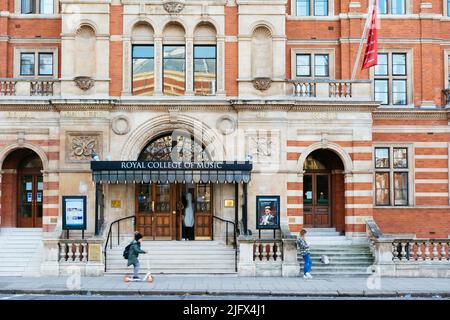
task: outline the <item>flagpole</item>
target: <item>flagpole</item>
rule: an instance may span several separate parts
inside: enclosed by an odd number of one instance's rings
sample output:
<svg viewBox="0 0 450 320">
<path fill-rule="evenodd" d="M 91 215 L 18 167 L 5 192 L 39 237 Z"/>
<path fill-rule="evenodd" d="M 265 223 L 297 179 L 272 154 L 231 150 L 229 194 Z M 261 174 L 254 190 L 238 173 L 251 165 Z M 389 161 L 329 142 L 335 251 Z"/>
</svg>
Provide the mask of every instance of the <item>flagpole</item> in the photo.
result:
<svg viewBox="0 0 450 320">
<path fill-rule="evenodd" d="M 355 78 L 357 69 L 359 62 L 360 57 L 363 45 L 364 39 L 366 35 L 369 24 L 369 23 L 371 20 L 373 6 L 374 0 L 371 0 L 372 4 L 368 9 L 368 14 L 364 28 L 363 33 L 361 38 L 357 55 L 355 61 L 353 69 L 352 74 L 351 80 L 353 81 Z"/>
</svg>

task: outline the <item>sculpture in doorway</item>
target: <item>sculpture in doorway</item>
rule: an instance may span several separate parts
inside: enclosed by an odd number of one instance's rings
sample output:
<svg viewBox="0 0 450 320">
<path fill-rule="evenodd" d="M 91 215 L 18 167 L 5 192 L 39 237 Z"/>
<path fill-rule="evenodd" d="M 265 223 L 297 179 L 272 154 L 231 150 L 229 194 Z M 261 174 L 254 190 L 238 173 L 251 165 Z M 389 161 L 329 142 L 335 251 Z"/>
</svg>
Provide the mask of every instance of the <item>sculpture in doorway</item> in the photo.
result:
<svg viewBox="0 0 450 320">
<path fill-rule="evenodd" d="M 194 217 L 192 199 L 192 194 L 187 192 L 186 197 L 186 205 L 184 209 L 184 219 L 183 219 L 185 230 L 184 234 L 183 239 L 189 240 L 193 240 L 194 238 L 193 231 L 194 221 Z"/>
</svg>

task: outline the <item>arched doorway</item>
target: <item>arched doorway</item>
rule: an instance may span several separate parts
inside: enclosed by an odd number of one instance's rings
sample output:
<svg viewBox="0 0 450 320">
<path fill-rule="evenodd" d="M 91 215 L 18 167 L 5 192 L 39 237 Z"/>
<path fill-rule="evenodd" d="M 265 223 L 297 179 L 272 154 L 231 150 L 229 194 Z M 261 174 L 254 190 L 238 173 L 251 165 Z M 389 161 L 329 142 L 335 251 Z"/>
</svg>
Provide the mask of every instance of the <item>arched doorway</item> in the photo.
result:
<svg viewBox="0 0 450 320">
<path fill-rule="evenodd" d="M 309 154 L 304 163 L 303 190 L 303 202 L 304 226 L 311 228 L 324 228 L 335 227 L 337 231 L 344 232 L 345 228 L 345 204 L 344 167 L 343 163 L 337 154 L 330 150 L 326 149 L 318 149 Z"/>
<path fill-rule="evenodd" d="M 2 166 L 2 200 L 2 227 L 9 227 L 32 228 L 42 228 L 43 204 L 43 193 L 44 187 L 42 171 L 43 167 L 42 161 L 38 155 L 30 149 L 22 148 L 11 152 L 5 159 Z"/>
<path fill-rule="evenodd" d="M 213 188 L 211 183 L 170 183 L 163 180 L 158 183 L 141 183 L 136 186 L 136 229 L 148 239 L 159 240 L 179 240 L 183 239 L 194 240 L 212 240 L 212 227 L 213 211 L 212 200 Z M 138 161 L 200 162 L 209 161 L 211 158 L 206 150 L 205 146 L 193 138 L 190 133 L 183 131 L 176 131 L 156 137 L 148 144 L 139 155 Z M 193 226 L 186 227 L 183 223 L 185 208 L 193 206 L 194 217 Z M 191 198 L 192 202 L 187 200 Z"/>
</svg>

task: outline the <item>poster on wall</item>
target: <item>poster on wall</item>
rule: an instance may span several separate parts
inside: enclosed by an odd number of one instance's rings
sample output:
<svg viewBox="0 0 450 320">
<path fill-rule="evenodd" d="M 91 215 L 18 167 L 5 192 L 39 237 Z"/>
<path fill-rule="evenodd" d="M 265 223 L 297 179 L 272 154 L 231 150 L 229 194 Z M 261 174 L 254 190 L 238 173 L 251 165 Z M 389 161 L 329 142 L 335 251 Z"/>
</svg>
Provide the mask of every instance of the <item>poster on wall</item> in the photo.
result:
<svg viewBox="0 0 450 320">
<path fill-rule="evenodd" d="M 63 230 L 86 230 L 86 196 L 62 196 L 63 210 Z"/>
<path fill-rule="evenodd" d="M 259 229 L 280 229 L 280 196 L 256 196 L 256 210 L 257 208 L 256 217 L 256 223 L 257 221 L 256 228 Z"/>
</svg>

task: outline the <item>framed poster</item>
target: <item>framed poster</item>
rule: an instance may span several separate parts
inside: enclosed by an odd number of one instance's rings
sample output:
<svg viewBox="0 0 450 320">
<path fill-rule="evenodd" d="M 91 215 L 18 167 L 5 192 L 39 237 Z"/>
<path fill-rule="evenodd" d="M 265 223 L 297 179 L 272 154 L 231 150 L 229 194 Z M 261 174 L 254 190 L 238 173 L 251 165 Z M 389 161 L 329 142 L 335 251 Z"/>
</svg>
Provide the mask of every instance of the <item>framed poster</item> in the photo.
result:
<svg viewBox="0 0 450 320">
<path fill-rule="evenodd" d="M 86 230 L 86 196 L 62 196 L 63 216 L 63 230 Z"/>
<path fill-rule="evenodd" d="M 280 196 L 256 196 L 256 229 L 280 229 Z"/>
</svg>

